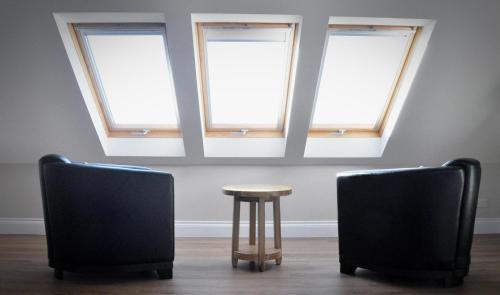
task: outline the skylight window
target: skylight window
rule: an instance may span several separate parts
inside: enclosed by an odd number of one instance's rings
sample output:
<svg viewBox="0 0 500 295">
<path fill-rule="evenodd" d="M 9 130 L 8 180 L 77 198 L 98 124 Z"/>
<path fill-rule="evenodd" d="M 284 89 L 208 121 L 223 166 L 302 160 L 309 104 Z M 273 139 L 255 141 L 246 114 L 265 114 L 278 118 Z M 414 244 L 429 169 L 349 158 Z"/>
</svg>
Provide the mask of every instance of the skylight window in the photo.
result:
<svg viewBox="0 0 500 295">
<path fill-rule="evenodd" d="M 412 47 L 417 29 L 413 27 L 395 26 L 366 26 L 330 25 L 328 33 L 321 73 L 310 132 L 310 136 L 320 136 L 347 135 L 356 137 L 381 136 L 384 124 L 391 107 L 392 99 L 396 92 L 408 57 Z"/>
<path fill-rule="evenodd" d="M 110 137 L 180 137 L 177 111 L 176 96 L 167 52 L 165 26 L 159 24 L 73 24 L 74 38 L 80 50 L 82 62 L 85 66 L 87 76 L 95 97 L 101 118 Z"/>
<path fill-rule="evenodd" d="M 232 23 L 197 23 L 199 66 L 201 74 L 201 92 L 203 101 L 205 130 L 206 136 L 232 136 L 271 137 L 282 137 L 290 96 L 290 76 L 294 51 L 296 24 Z"/>
</svg>

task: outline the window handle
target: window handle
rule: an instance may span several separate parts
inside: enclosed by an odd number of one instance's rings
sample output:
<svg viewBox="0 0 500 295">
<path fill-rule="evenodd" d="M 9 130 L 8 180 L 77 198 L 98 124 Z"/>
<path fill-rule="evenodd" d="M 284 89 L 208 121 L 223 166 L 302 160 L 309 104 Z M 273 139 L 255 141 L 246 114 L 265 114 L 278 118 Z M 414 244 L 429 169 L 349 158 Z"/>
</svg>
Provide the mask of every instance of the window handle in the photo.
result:
<svg viewBox="0 0 500 295">
<path fill-rule="evenodd" d="M 132 134 L 141 136 L 145 136 L 150 133 L 150 130 L 148 129 L 141 129 L 143 130 L 133 131 Z"/>
<path fill-rule="evenodd" d="M 337 130 L 333 132 L 331 133 L 336 136 L 340 136 L 344 135 L 347 131 L 346 129 L 341 129 Z"/>
</svg>

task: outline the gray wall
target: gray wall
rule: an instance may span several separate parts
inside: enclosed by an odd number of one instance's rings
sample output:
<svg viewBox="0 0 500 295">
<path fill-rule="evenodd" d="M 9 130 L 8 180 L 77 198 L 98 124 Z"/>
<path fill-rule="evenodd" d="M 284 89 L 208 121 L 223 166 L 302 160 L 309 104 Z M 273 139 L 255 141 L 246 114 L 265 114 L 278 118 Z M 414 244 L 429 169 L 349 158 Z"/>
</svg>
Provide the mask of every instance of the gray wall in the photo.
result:
<svg viewBox="0 0 500 295">
<path fill-rule="evenodd" d="M 35 163 L 40 156 L 47 153 L 60 152 L 78 161 L 96 161 L 178 165 L 214 164 L 287 165 L 321 164 L 356 165 L 399 165 L 438 164 L 450 158 L 468 156 L 490 163 L 500 163 L 500 59 L 497 54 L 500 50 L 500 16 L 500 1 L 494 0 L 463 1 L 459 0 L 353 0 L 346 1 L 326 0 L 309 1 L 293 0 L 188 0 L 166 1 L 98 0 L 79 1 L 59 0 L 3 1 L 0 6 L 0 163 Z M 290 131 L 285 158 L 272 159 L 206 159 L 203 155 L 190 17 L 190 13 L 246 13 L 295 14 L 303 16 L 303 22 Z M 105 158 L 70 65 L 53 17 L 52 12 L 97 12 L 165 12 L 173 71 L 187 156 L 182 158 Z M 376 159 L 303 159 L 303 153 L 321 59 L 328 16 L 356 16 L 436 19 L 437 24 L 397 125 L 382 158 Z"/>
<path fill-rule="evenodd" d="M 299 221 L 329 221 L 337 219 L 336 206 L 336 189 L 335 174 L 341 171 L 371 168 L 366 166 L 209 166 L 159 166 L 155 168 L 173 173 L 175 178 L 175 191 L 176 219 L 182 221 L 211 221 L 232 220 L 232 199 L 221 194 L 221 186 L 229 184 L 248 183 L 279 183 L 292 185 L 294 189 L 293 195 L 282 198 L 282 220 Z M 30 164 L 5 164 L 0 166 L 0 217 L 27 218 L 42 218 L 42 211 L 37 166 Z M 480 192 L 480 203 L 482 207 L 478 208 L 478 217 L 500 217 L 500 165 L 483 165 L 483 179 Z M 247 211 L 244 207 L 242 218 L 247 221 Z"/>
<path fill-rule="evenodd" d="M 35 162 L 42 154 L 58 152 L 78 161 L 109 162 L 160 165 L 176 175 L 177 220 L 229 220 L 231 210 L 230 200 L 220 194 L 220 186 L 227 183 L 250 182 L 289 183 L 296 188 L 294 195 L 283 202 L 283 218 L 289 220 L 335 220 L 335 173 L 343 170 L 397 166 L 436 165 L 453 158 L 466 156 L 478 158 L 485 167 L 480 198 L 489 200 L 487 206 L 479 210 L 480 217 L 500 217 L 500 57 L 500 16 L 500 0 L 463 1 L 455 0 L 322 0 L 314 1 L 288 0 L 180 0 L 176 1 L 88 0 L 38 0 L 24 1 L 2 0 L 0 4 L 0 164 L 0 196 L 0 217 L 42 217 Z M 244 13 L 297 14 L 303 16 L 302 35 L 290 132 L 287 145 L 286 157 L 277 159 L 207 159 L 203 157 L 190 20 L 190 13 Z M 187 154 L 186 158 L 109 158 L 104 155 L 79 90 L 53 18 L 52 12 L 163 12 L 166 16 L 171 58 Z M 395 130 L 381 159 L 306 159 L 302 157 L 320 64 L 326 26 L 329 16 L 346 16 L 424 18 L 437 20 L 436 28 Z"/>
</svg>

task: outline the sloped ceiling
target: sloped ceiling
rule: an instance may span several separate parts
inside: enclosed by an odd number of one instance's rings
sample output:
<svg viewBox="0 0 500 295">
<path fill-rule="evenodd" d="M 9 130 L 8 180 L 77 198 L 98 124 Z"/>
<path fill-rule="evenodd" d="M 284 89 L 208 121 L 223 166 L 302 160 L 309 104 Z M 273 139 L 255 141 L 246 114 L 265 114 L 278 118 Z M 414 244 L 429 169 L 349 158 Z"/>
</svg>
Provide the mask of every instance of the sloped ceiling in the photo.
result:
<svg viewBox="0 0 500 295">
<path fill-rule="evenodd" d="M 425 0 L 364 0 L 334 1 L 204 0 L 152 1 L 97 0 L 89 1 L 48 0 L 18 1 L 3 0 L 0 4 L 0 163 L 34 163 L 45 153 L 62 153 L 75 160 L 151 164 L 276 164 L 280 165 L 315 164 L 413 165 L 438 163 L 456 157 L 475 157 L 484 162 L 500 163 L 500 19 L 500 2 L 495 0 L 483 1 Z M 285 157 L 277 159 L 205 159 L 203 155 L 190 18 L 191 13 L 295 14 L 304 16 L 290 132 Z M 187 156 L 183 158 L 113 158 L 105 157 L 84 103 L 53 18 L 52 12 L 162 12 L 166 15 L 169 44 Z M 304 159 L 303 154 L 323 47 L 325 31 L 329 16 L 390 17 L 435 19 L 437 24 L 397 126 L 381 159 Z"/>
</svg>

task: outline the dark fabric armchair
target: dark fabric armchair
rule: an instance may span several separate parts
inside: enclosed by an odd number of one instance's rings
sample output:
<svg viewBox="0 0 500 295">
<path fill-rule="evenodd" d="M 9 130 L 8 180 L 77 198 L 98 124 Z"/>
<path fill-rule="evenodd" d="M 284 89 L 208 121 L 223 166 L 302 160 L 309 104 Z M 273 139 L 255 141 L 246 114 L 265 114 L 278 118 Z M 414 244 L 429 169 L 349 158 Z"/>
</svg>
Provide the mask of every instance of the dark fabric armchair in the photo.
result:
<svg viewBox="0 0 500 295">
<path fill-rule="evenodd" d="M 55 269 L 55 278 L 62 279 L 63 271 L 78 272 L 157 271 L 160 278 L 171 278 L 174 256 L 174 181 L 171 174 L 140 167 L 99 164 L 73 163 L 60 155 L 46 155 L 39 160 L 39 170 L 48 250 L 49 266 Z"/>
<path fill-rule="evenodd" d="M 481 173 L 480 162 L 472 159 L 458 159 L 446 163 L 441 167 L 347 172 L 337 174 L 340 271 L 346 274 L 353 274 L 357 267 L 399 275 L 441 279 L 446 287 L 456 286 L 462 283 L 469 270 L 470 254 Z"/>
</svg>

